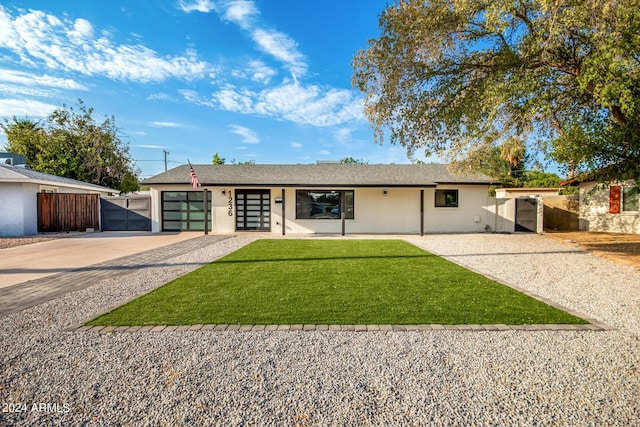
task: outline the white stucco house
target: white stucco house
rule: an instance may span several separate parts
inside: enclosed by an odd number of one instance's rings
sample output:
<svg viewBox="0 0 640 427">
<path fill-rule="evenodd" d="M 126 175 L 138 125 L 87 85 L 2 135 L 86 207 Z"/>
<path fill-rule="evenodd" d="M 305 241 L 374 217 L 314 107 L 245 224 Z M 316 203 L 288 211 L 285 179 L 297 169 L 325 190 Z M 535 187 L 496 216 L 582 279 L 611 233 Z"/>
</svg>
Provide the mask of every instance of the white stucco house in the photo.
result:
<svg viewBox="0 0 640 427">
<path fill-rule="evenodd" d="M 38 214 L 37 197 L 38 193 L 68 193 L 99 194 L 103 197 L 119 191 L 114 189 L 48 174 L 34 171 L 27 168 L 13 166 L 9 163 L 0 163 L 0 236 L 17 236 L 32 235 L 38 233 Z"/>
<path fill-rule="evenodd" d="M 586 180 L 579 182 L 580 190 L 579 225 L 580 230 L 602 232 L 611 232 L 640 234 L 640 202 L 639 187 L 634 181 L 614 182 L 606 184 Z M 574 181 L 570 184 L 576 185 L 579 181 Z"/>
<path fill-rule="evenodd" d="M 353 165 L 323 163 L 298 165 L 193 165 L 194 170 L 201 185 L 196 192 L 192 186 L 189 166 L 183 165 L 140 182 L 150 187 L 152 200 L 151 216 L 153 232 L 169 231 L 204 230 L 203 189 L 207 190 L 209 230 L 214 233 L 257 232 L 288 234 L 340 233 L 344 223 L 345 233 L 405 233 L 409 234 L 484 231 L 486 226 L 495 222 L 492 210 L 495 204 L 488 197 L 488 186 L 497 184 L 497 180 L 484 175 L 464 176 L 450 174 L 446 165 L 430 164 L 404 165 Z"/>
</svg>

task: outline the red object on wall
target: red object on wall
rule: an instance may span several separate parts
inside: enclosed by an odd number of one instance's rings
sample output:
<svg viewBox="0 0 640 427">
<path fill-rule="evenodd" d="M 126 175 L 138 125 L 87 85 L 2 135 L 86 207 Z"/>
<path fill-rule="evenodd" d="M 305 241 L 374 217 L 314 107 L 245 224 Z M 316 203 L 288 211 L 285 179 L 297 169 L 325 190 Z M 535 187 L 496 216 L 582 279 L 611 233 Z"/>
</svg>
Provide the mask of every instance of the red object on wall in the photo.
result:
<svg viewBox="0 0 640 427">
<path fill-rule="evenodd" d="M 609 205 L 609 213 L 614 214 L 619 214 L 621 211 L 621 186 L 610 186 Z"/>
</svg>

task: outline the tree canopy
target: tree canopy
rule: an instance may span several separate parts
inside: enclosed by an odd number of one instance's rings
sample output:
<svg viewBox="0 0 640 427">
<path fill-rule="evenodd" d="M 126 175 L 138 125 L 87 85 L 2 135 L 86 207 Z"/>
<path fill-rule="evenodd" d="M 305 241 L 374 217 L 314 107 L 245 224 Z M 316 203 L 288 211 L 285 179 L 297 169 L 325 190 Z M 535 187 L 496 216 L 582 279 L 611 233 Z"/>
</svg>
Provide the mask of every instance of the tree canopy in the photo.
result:
<svg viewBox="0 0 640 427">
<path fill-rule="evenodd" d="M 212 160 L 212 164 L 217 165 L 222 165 L 226 164 L 226 158 L 221 158 L 218 152 L 216 152 L 213 157 Z M 255 160 L 239 161 L 234 158 L 230 162 L 230 164 L 237 165 L 251 165 L 255 164 Z"/>
<path fill-rule="evenodd" d="M 357 164 L 364 165 L 369 163 L 369 162 L 361 158 L 355 158 L 351 156 L 347 156 L 347 157 L 342 158 L 338 161 L 342 164 Z"/>
<path fill-rule="evenodd" d="M 569 175 L 598 170 L 600 179 L 640 179 L 640 0 L 401 0 L 387 7 L 380 17 L 381 35 L 354 57 L 353 84 L 365 94 L 365 112 L 373 128 L 376 141 L 388 140 L 406 147 L 410 156 L 415 150 L 424 150 L 427 155 L 438 154 L 461 168 L 477 171 L 494 148 L 500 147 L 505 158 L 516 159 L 524 148 L 530 154 L 544 153 L 548 159 L 559 162 Z"/>
<path fill-rule="evenodd" d="M 220 157 L 219 153 L 217 152 L 216 152 L 213 157 L 212 160 L 212 164 L 217 165 L 221 165 L 225 164 L 226 160 L 225 158 Z"/>
<path fill-rule="evenodd" d="M 130 157 L 128 147 L 121 141 L 114 117 L 107 117 L 103 123 L 97 123 L 92 116 L 93 110 L 79 101 L 76 109 L 64 105 L 56 110 L 43 122 L 26 119 L 5 119 L 0 128 L 6 133 L 8 141 L 4 149 L 10 152 L 24 155 L 29 165 L 33 170 L 113 188 L 126 193 L 138 189 L 138 172 Z"/>
</svg>

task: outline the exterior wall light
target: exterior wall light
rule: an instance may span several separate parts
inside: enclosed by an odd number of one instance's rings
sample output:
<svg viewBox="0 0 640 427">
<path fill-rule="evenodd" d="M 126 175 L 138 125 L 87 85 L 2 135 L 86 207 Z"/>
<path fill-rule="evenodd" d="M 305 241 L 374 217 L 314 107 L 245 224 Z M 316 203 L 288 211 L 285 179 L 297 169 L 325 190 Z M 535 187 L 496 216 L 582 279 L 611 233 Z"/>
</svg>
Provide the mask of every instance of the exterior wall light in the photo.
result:
<svg viewBox="0 0 640 427">
<path fill-rule="evenodd" d="M 387 189 L 384 189 L 383 191 L 383 195 L 386 196 L 388 195 L 388 193 Z"/>
</svg>

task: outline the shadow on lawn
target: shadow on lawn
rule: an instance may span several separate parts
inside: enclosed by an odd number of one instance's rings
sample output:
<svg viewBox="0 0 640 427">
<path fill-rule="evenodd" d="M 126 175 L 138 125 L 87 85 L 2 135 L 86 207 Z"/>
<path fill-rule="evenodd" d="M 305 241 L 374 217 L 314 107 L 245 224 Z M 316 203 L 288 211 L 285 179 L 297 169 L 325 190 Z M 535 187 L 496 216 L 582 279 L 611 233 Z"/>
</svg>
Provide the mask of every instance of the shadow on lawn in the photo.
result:
<svg viewBox="0 0 640 427">
<path fill-rule="evenodd" d="M 217 264 L 249 263 L 256 262 L 277 262 L 300 261 L 316 261 L 333 260 L 366 259 L 377 259 L 384 260 L 395 259 L 442 258 L 449 257 L 454 258 L 474 256 L 483 256 L 487 255 L 496 256 L 538 255 L 547 254 L 554 254 L 561 255 L 565 254 L 586 253 L 582 250 L 567 250 L 565 251 L 555 251 L 523 252 L 494 253 L 450 254 L 434 254 L 428 253 L 421 255 L 397 255 L 385 256 L 381 255 L 361 256 L 337 256 L 315 257 L 301 257 L 273 258 L 241 259 L 233 260 L 220 259 L 213 262 Z"/>
<path fill-rule="evenodd" d="M 221 259 L 214 261 L 215 264 L 227 264 L 242 263 L 265 262 L 279 262 L 302 261 L 316 261 L 335 260 L 378 259 L 382 260 L 416 258 L 440 258 L 436 255 L 430 254 L 426 254 L 422 255 L 402 255 L 382 256 L 378 255 L 366 256 L 337 256 L 315 257 L 303 257 L 297 258 L 293 257 L 281 258 L 270 258 L 248 259 L 231 260 Z"/>
</svg>

